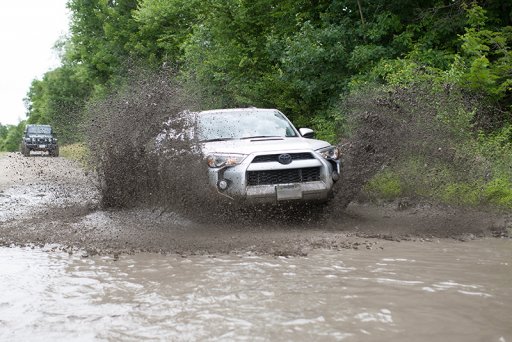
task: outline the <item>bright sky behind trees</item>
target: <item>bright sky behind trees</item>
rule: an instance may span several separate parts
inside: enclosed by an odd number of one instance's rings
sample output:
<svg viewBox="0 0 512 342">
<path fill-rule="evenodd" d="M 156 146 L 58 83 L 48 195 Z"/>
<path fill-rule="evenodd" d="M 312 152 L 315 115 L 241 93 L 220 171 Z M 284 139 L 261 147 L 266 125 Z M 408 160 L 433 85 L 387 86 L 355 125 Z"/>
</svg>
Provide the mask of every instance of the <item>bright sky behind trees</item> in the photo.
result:
<svg viewBox="0 0 512 342">
<path fill-rule="evenodd" d="M 0 104 L 0 124 L 16 124 L 20 121 L 26 119 L 26 110 L 23 101 L 30 87 L 32 80 L 36 78 L 40 79 L 46 71 L 59 66 L 60 62 L 57 53 L 52 47 L 68 30 L 69 12 L 66 7 L 67 0 L 17 0 L 15 1 L 3 1 L 0 11 Z"/>
</svg>

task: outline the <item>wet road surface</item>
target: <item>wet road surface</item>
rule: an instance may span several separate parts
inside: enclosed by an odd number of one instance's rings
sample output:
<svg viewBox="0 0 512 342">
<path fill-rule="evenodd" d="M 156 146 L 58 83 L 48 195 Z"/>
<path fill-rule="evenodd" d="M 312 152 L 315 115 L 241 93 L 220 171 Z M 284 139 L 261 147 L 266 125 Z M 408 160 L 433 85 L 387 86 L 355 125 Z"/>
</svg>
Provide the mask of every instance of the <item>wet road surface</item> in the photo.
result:
<svg viewBox="0 0 512 342">
<path fill-rule="evenodd" d="M 30 157 L 26 158 L 19 154 L 5 154 L 0 156 L 0 246 L 60 244 L 66 250 L 85 249 L 91 254 L 110 254 L 150 252 L 177 253 L 183 255 L 241 253 L 248 252 L 263 255 L 305 255 L 317 248 L 339 249 L 350 248 L 374 248 L 382 239 L 395 240 L 431 240 L 435 238 L 453 238 L 465 240 L 489 236 L 507 236 L 512 229 L 512 215 L 425 206 L 412 206 L 402 210 L 393 204 L 382 206 L 363 204 L 351 204 L 347 210 L 326 209 L 323 217 L 306 217 L 300 221 L 267 216 L 265 211 L 260 212 L 256 221 L 238 219 L 237 212 L 231 213 L 226 222 L 200 223 L 164 208 L 136 208 L 120 210 L 100 210 L 98 206 L 99 198 L 96 180 L 76 164 L 64 158 Z"/>
</svg>

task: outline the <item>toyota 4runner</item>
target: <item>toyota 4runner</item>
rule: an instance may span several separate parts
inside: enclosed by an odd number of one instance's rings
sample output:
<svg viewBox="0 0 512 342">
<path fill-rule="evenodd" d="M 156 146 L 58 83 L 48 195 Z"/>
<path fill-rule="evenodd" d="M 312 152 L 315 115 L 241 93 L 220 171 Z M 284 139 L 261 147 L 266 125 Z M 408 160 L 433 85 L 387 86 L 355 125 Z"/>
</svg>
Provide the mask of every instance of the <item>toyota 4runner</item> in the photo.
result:
<svg viewBox="0 0 512 342">
<path fill-rule="evenodd" d="M 221 195 L 234 199 L 239 199 L 251 203 L 272 203 L 298 201 L 326 202 L 331 196 L 334 183 L 339 179 L 340 169 L 340 154 L 338 148 L 324 141 L 314 139 L 314 131 L 306 128 L 296 129 L 283 113 L 275 109 L 241 108 L 243 109 L 222 109 L 191 113 L 192 131 L 189 135 L 197 142 L 208 167 L 209 184 Z M 162 134 L 159 139 L 174 139 L 170 130 Z"/>
</svg>

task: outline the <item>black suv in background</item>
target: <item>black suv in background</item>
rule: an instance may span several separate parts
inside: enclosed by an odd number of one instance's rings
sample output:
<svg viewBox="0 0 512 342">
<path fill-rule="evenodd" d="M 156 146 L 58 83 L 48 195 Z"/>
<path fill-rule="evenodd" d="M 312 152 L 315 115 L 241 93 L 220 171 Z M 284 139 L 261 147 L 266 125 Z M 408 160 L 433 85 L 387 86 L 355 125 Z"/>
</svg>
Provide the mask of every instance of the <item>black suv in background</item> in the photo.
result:
<svg viewBox="0 0 512 342">
<path fill-rule="evenodd" d="M 49 156 L 58 157 L 59 153 L 59 149 L 56 136 L 52 129 L 50 125 L 38 125 L 28 124 L 25 129 L 21 144 L 21 153 L 25 156 L 30 156 L 30 151 L 39 151 L 48 152 Z"/>
</svg>

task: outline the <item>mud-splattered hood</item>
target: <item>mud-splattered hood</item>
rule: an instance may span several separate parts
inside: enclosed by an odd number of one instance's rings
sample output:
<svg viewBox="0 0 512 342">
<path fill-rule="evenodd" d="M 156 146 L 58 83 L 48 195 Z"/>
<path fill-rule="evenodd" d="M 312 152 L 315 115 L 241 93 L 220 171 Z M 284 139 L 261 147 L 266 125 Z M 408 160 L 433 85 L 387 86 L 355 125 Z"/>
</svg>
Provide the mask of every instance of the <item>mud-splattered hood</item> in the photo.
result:
<svg viewBox="0 0 512 342">
<path fill-rule="evenodd" d="M 242 139 L 201 143 L 202 152 L 205 156 L 212 153 L 234 153 L 247 154 L 265 152 L 273 153 L 310 150 L 316 150 L 330 146 L 328 142 L 314 139 L 308 139 L 300 137 L 277 137 L 273 138 L 262 138 Z"/>
<path fill-rule="evenodd" d="M 28 134 L 27 136 L 28 138 L 37 139 L 51 139 L 54 137 L 50 134 Z"/>
</svg>

